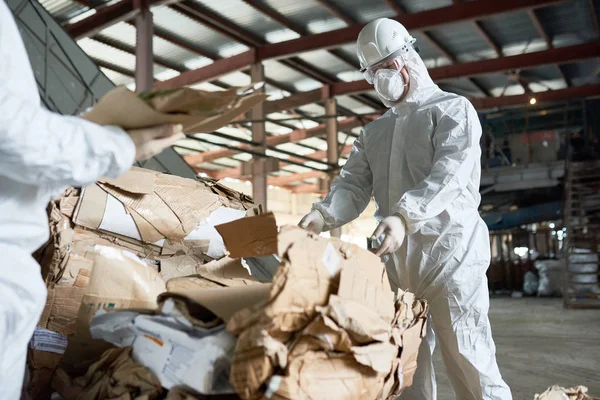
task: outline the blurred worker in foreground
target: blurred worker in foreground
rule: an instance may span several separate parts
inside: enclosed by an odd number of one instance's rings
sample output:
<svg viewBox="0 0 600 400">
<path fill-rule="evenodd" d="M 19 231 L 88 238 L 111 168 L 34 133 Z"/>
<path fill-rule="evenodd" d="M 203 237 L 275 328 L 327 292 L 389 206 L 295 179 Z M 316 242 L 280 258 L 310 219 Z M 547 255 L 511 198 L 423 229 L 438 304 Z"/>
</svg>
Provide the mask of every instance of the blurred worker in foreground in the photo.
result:
<svg viewBox="0 0 600 400">
<path fill-rule="evenodd" d="M 165 126 L 127 132 L 115 127 L 102 127 L 88 122 L 80 118 L 63 116 L 50 112 L 41 106 L 35 78 L 24 46 L 11 13 L 4 1 L 0 0 L 0 250 L 2 257 L 0 269 L 0 399 L 15 400 L 20 398 L 28 343 L 37 324 L 46 300 L 46 288 L 40 273 L 40 267 L 30 255 L 50 238 L 46 210 L 49 201 L 70 185 L 80 187 L 93 182 L 103 176 L 115 178 L 129 169 L 134 161 L 150 158 L 183 137 L 180 126 Z"/>
<path fill-rule="evenodd" d="M 404 392 L 401 399 L 436 400 L 436 387 L 432 359 L 435 343 L 434 328 L 452 387 L 459 400 L 511 400 L 511 394 L 498 369 L 488 316 L 489 300 L 486 273 L 490 260 L 488 229 L 478 213 L 480 176 L 480 145 L 481 128 L 477 113 L 469 101 L 463 97 L 440 90 L 431 79 L 423 62 L 413 46 L 415 40 L 400 23 L 389 19 L 379 19 L 368 24 L 359 35 L 357 45 L 358 56 L 365 79 L 373 85 L 380 99 L 391 110 L 365 127 L 355 142 L 350 156 L 326 198 L 313 206 L 313 211 L 304 217 L 299 225 L 317 233 L 347 224 L 362 213 L 373 195 L 377 205 L 377 218 L 380 222 L 372 238 L 384 238 L 375 253 L 385 258 L 392 287 L 408 289 L 429 302 L 431 318 L 427 334 L 419 353 L 418 366 L 413 385 Z"/>
</svg>

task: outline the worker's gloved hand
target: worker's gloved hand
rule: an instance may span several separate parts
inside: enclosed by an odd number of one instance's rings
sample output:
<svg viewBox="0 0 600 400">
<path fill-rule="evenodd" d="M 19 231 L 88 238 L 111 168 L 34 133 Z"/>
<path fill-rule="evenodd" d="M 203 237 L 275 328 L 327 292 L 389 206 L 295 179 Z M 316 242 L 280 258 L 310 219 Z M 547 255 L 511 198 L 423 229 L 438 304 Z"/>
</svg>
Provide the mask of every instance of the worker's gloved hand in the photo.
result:
<svg viewBox="0 0 600 400">
<path fill-rule="evenodd" d="M 149 128 L 131 130 L 127 131 L 136 147 L 136 161 L 144 161 L 162 152 L 163 150 L 172 145 L 177 141 L 185 138 L 182 125 L 162 125 Z"/>
<path fill-rule="evenodd" d="M 385 237 L 380 247 L 376 249 L 370 250 L 378 256 L 383 256 L 391 254 L 398 250 L 404 241 L 406 234 L 406 226 L 404 220 L 399 215 L 392 215 L 383 219 L 374 232 L 371 238 L 373 240 L 379 237 L 384 233 Z"/>
<path fill-rule="evenodd" d="M 323 231 L 325 223 L 324 218 L 320 212 L 316 210 L 314 210 L 309 213 L 303 217 L 298 226 L 314 233 L 319 234 Z"/>
</svg>

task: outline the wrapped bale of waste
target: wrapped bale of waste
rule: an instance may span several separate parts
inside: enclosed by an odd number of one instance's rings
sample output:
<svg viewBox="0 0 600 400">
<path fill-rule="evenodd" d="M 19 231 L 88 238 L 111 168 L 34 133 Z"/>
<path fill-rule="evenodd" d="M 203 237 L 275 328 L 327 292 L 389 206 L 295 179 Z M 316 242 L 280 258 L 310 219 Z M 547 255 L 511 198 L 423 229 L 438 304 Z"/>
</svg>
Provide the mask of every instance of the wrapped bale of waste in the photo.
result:
<svg viewBox="0 0 600 400">
<path fill-rule="evenodd" d="M 133 169 L 116 180 L 102 180 L 79 191 L 72 192 L 51 203 L 49 213 L 52 238 L 38 255 L 47 285 L 72 285 L 81 269 L 88 269 L 92 259 L 86 255 L 97 244 L 125 249 L 156 265 L 165 281 L 177 277 L 201 274 L 198 267 L 206 263 L 223 258 L 226 250 L 218 232 L 214 229 L 215 225 L 241 218 L 252 212 L 254 206 L 250 198 L 226 187 L 211 179 L 187 179 L 138 168 Z"/>
<path fill-rule="evenodd" d="M 425 331 L 428 308 L 426 302 L 415 299 L 414 295 L 401 291 L 395 294 L 391 290 L 384 265 L 375 255 L 356 246 L 337 239 L 328 240 L 294 227 L 282 228 L 278 236 L 271 233 L 277 229 L 265 229 L 265 216 L 235 221 L 217 228 L 223 237 L 230 253 L 242 257 L 262 256 L 272 253 L 278 254 L 282 261 L 270 286 L 268 296 L 253 306 L 239 311 L 228 320 L 228 330 L 238 336 L 230 378 L 231 383 L 242 399 L 259 399 L 264 397 L 279 399 L 394 399 L 412 382 L 419 346 Z M 253 238 L 246 240 L 240 232 L 254 232 Z"/>
</svg>

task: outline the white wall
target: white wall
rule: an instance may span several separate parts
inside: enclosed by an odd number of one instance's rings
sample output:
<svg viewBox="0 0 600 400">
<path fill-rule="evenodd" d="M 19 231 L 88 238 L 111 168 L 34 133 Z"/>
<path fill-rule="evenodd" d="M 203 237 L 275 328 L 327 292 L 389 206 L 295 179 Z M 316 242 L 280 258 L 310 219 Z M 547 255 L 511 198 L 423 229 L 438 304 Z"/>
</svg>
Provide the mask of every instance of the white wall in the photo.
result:
<svg viewBox="0 0 600 400">
<path fill-rule="evenodd" d="M 275 215 L 279 226 L 288 225 L 296 225 L 304 215 L 310 211 L 313 203 L 320 200 L 320 196 L 313 194 L 296 194 L 282 188 L 276 187 L 270 187 L 267 194 L 268 202 L 268 211 L 272 211 Z M 372 201 L 363 214 L 356 220 L 342 228 L 342 238 L 347 241 L 355 243 L 363 248 L 366 247 L 366 238 L 370 236 L 376 227 L 375 221 L 373 217 L 375 210 L 375 206 Z M 250 182 L 243 182 L 238 180 L 226 178 L 220 182 L 233 189 L 252 196 L 252 186 Z"/>
</svg>

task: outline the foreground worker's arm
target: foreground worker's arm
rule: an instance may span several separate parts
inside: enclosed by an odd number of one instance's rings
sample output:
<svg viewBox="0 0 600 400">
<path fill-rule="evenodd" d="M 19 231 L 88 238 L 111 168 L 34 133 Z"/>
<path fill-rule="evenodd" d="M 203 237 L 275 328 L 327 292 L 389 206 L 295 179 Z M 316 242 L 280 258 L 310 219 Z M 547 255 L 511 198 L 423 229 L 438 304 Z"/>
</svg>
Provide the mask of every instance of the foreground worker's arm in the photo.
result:
<svg viewBox="0 0 600 400">
<path fill-rule="evenodd" d="M 180 127 L 160 127 L 127 132 L 115 127 L 109 128 L 99 126 L 76 117 L 64 116 L 50 112 L 41 106 L 33 74 L 18 29 L 6 4 L 0 0 L 0 95 L 0 175 L 25 184 L 41 184 L 57 187 L 70 185 L 81 186 L 94 181 L 101 176 L 116 177 L 129 169 L 136 158 L 143 159 L 156 154 L 181 136 L 171 136 L 181 131 Z"/>
<path fill-rule="evenodd" d="M 401 215 L 406 223 L 408 235 L 419 231 L 428 219 L 435 217 L 451 206 L 453 202 L 467 186 L 474 168 L 480 157 L 481 152 L 479 142 L 481 135 L 481 126 L 476 112 L 471 104 L 465 99 L 461 99 L 459 103 L 446 110 L 435 130 L 433 138 L 434 151 L 434 163 L 430 174 L 419 184 L 411 190 L 405 193 L 397 204 L 392 208 L 392 212 Z"/>
<path fill-rule="evenodd" d="M 345 225 L 355 219 L 362 213 L 369 203 L 372 193 L 372 174 L 364 150 L 364 136 L 363 131 L 355 141 L 349 158 L 339 175 L 333 182 L 329 193 L 323 201 L 314 205 L 312 213 L 306 217 L 313 216 L 314 218 L 323 217 L 323 222 L 322 230 L 325 231 Z"/>
<path fill-rule="evenodd" d="M 129 169 L 133 163 L 135 154 L 135 146 L 127 133 L 117 128 L 104 128 L 75 117 L 66 117 L 51 112 L 34 103 L 23 100 L 9 91 L 3 84 L 3 77 L 0 75 L 0 174 L 13 180 L 28 184 L 46 183 L 59 186 L 72 185 L 77 186 L 92 182 L 101 176 L 116 177 Z"/>
</svg>

